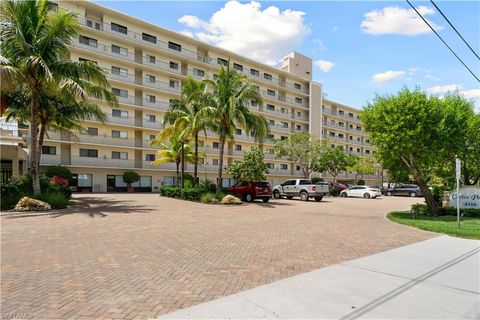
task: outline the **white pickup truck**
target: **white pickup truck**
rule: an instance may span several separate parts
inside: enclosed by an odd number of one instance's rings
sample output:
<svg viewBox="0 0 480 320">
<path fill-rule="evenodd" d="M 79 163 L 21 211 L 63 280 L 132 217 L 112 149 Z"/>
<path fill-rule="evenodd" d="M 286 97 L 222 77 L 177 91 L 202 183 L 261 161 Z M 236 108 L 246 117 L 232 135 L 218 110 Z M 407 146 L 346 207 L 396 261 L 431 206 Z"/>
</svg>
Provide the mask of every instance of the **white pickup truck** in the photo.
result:
<svg viewBox="0 0 480 320">
<path fill-rule="evenodd" d="M 311 182 L 311 180 L 305 179 L 293 179 L 282 182 L 283 183 L 274 187 L 272 191 L 274 199 L 278 199 L 285 196 L 288 200 L 294 197 L 300 197 L 300 199 L 308 202 L 309 198 L 313 198 L 317 201 L 321 201 L 328 192 L 328 184 L 318 184 L 316 185 Z"/>
</svg>

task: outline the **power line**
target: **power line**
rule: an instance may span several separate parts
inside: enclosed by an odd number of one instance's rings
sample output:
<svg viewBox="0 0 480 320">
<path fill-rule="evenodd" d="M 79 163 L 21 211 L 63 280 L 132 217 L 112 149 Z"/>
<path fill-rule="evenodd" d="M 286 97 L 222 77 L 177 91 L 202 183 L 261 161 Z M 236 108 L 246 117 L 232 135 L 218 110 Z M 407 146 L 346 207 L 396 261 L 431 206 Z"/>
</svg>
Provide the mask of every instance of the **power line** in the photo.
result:
<svg viewBox="0 0 480 320">
<path fill-rule="evenodd" d="M 451 48 L 444 40 L 434 29 L 426 20 L 417 10 L 411 3 L 409 0 L 405 0 L 419 16 L 427 25 L 437 36 L 443 43 L 452 53 L 462 64 L 472 75 L 480 84 L 480 80 L 472 71 L 463 61 Z"/>
<path fill-rule="evenodd" d="M 463 37 L 460 33 L 453 25 L 450 21 L 441 10 L 434 2 L 435 1 L 431 0 L 430 1 L 433 5 L 448 23 L 457 34 L 463 41 L 476 57 L 480 60 L 480 57 L 468 43 Z"/>
</svg>

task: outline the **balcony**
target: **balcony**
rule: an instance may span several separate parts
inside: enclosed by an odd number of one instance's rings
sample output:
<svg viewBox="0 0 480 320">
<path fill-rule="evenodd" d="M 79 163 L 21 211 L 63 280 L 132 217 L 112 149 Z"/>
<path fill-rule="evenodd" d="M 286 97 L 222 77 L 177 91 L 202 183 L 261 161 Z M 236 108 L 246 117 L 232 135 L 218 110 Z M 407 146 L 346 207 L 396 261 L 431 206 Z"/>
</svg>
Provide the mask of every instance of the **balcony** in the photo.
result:
<svg viewBox="0 0 480 320">
<path fill-rule="evenodd" d="M 60 155 L 54 155 L 42 154 L 41 157 L 41 165 L 59 165 L 61 164 L 61 160 Z"/>
<path fill-rule="evenodd" d="M 143 120 L 143 127 L 146 128 L 157 130 L 161 130 L 163 128 L 163 124 L 162 123 L 158 121 L 152 122 L 147 120 Z"/>
<path fill-rule="evenodd" d="M 268 127 L 272 130 L 280 131 L 285 132 L 291 132 L 291 128 L 290 127 L 286 127 L 281 125 L 271 125 Z"/>
<path fill-rule="evenodd" d="M 158 81 L 150 81 L 150 78 L 144 76 L 143 81 L 143 85 L 149 87 L 162 90 L 164 91 L 173 92 L 178 94 L 182 91 L 181 90 L 180 86 L 172 86 L 168 83 L 166 83 Z"/>
<path fill-rule="evenodd" d="M 143 60 L 142 60 L 144 65 L 159 69 L 165 71 L 170 72 L 181 75 L 180 67 L 180 65 L 178 69 L 176 69 L 170 67 L 170 63 L 164 62 L 157 59 L 154 60 L 156 61 L 152 63 L 146 56 L 142 56 Z"/>
<path fill-rule="evenodd" d="M 273 95 L 264 90 L 263 90 L 258 93 L 263 97 L 269 99 L 286 103 L 296 106 L 305 107 L 303 108 L 308 108 L 308 104 L 303 98 L 301 103 L 297 101 L 293 98 L 281 95 L 280 96 L 277 92 Z"/>
<path fill-rule="evenodd" d="M 97 46 L 93 46 L 81 43 L 80 43 L 78 39 L 73 39 L 71 43 L 72 46 L 89 51 L 109 56 L 110 57 L 114 57 L 120 59 L 122 59 L 134 62 L 135 58 L 134 53 L 133 53 L 127 50 L 128 51 L 119 52 L 115 52 L 111 50 L 111 46 L 107 46 L 103 44 L 97 43 Z"/>
<path fill-rule="evenodd" d="M 271 175 L 291 175 L 291 171 L 289 169 L 285 170 L 281 169 L 268 169 L 268 173 Z"/>
<path fill-rule="evenodd" d="M 126 75 L 112 73 L 111 71 L 105 70 L 107 78 L 125 83 L 130 84 L 137 84 L 136 80 L 134 75 L 128 74 L 124 74 Z"/>
<path fill-rule="evenodd" d="M 134 168 L 134 159 L 115 159 L 107 158 L 106 156 L 97 158 L 89 157 L 71 156 L 71 165 L 75 166 L 94 167 L 130 168 Z"/>
</svg>

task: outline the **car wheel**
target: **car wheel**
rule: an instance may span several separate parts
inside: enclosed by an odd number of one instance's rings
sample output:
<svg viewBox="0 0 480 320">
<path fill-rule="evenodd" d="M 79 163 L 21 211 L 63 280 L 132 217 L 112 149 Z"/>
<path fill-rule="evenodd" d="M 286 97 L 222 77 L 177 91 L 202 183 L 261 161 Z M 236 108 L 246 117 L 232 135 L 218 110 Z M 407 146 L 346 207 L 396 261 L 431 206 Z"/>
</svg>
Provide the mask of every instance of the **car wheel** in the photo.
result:
<svg viewBox="0 0 480 320">
<path fill-rule="evenodd" d="M 321 196 L 313 198 L 316 199 L 314 200 L 318 202 L 322 201 L 323 197 Z"/>
<path fill-rule="evenodd" d="M 277 189 L 275 192 L 274 190 L 273 197 L 276 199 L 280 199 L 280 193 Z"/>
<path fill-rule="evenodd" d="M 269 198 L 263 198 L 263 202 L 266 203 L 271 199 Z"/>
<path fill-rule="evenodd" d="M 346 198 L 347 196 L 346 192 L 342 192 L 340 195 L 341 197 Z"/>
<path fill-rule="evenodd" d="M 246 194 L 245 198 L 246 202 L 252 202 L 253 200 L 253 198 L 251 194 L 249 193 L 247 194 Z"/>
<path fill-rule="evenodd" d="M 410 195 L 410 197 L 416 197 L 417 196 L 415 192 L 411 192 Z"/>
<path fill-rule="evenodd" d="M 390 191 L 385 194 L 388 196 L 392 196 L 392 191 L 391 193 Z"/>
<path fill-rule="evenodd" d="M 371 197 L 369 193 L 365 193 L 363 196 L 363 198 L 367 199 L 371 199 L 369 198 Z"/>
<path fill-rule="evenodd" d="M 309 197 L 307 192 L 306 191 L 302 191 L 300 194 L 300 197 L 302 201 L 308 201 Z"/>
</svg>

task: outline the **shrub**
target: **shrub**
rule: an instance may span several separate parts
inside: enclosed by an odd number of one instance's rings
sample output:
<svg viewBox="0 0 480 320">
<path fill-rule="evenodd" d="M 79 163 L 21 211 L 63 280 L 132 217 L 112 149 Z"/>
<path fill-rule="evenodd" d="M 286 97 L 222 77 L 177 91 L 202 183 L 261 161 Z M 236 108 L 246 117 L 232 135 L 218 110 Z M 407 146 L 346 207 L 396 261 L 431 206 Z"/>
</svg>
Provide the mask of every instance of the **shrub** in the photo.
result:
<svg viewBox="0 0 480 320">
<path fill-rule="evenodd" d="M 341 189 L 336 187 L 334 187 L 329 190 L 329 195 L 335 197 L 339 196 L 341 191 Z"/>
<path fill-rule="evenodd" d="M 26 174 L 19 177 L 14 177 L 12 180 L 12 184 L 13 184 L 18 188 L 21 195 L 24 196 L 29 196 L 33 195 L 33 189 L 32 178 L 30 174 Z M 41 192 L 44 193 L 48 188 L 50 184 L 50 178 L 42 175 L 40 178 Z"/>
<path fill-rule="evenodd" d="M 1 200 L 0 202 L 1 206 L 1 210 L 8 210 L 14 208 L 16 204 L 17 204 L 21 197 L 20 191 L 19 190 L 17 186 L 12 184 L 6 184 L 1 186 Z"/>
<path fill-rule="evenodd" d="M 162 196 L 164 196 L 174 198 L 178 198 L 193 201 L 199 201 L 203 192 L 203 190 L 199 188 L 184 188 L 183 191 L 183 195 L 182 192 L 182 188 L 180 187 L 166 186 L 160 188 L 160 192 Z"/>
<path fill-rule="evenodd" d="M 462 217 L 480 218 L 480 209 L 468 208 L 470 209 L 460 209 L 460 213 Z M 452 207 L 443 207 L 439 209 L 439 214 L 442 216 L 451 216 L 449 215 L 456 216 L 457 214 L 457 209 Z"/>
<path fill-rule="evenodd" d="M 210 180 L 206 179 L 204 180 L 199 182 L 199 186 L 197 186 L 205 192 L 209 192 L 213 193 L 216 191 L 216 187 L 215 183 Z"/>
<path fill-rule="evenodd" d="M 58 185 L 66 187 L 69 183 L 67 179 L 62 178 L 62 177 L 54 175 L 50 180 L 50 184 Z"/>
<path fill-rule="evenodd" d="M 72 194 L 72 190 L 68 186 L 64 186 L 56 184 L 50 184 L 46 190 L 46 193 L 62 193 L 65 198 L 70 199 Z"/>
<path fill-rule="evenodd" d="M 358 185 L 365 185 L 365 180 L 361 179 L 359 180 L 358 181 Z"/>
<path fill-rule="evenodd" d="M 411 212 L 413 216 L 422 215 L 427 215 L 428 213 L 428 208 L 426 204 L 413 204 L 411 207 Z"/>
<path fill-rule="evenodd" d="M 315 184 L 319 182 L 324 182 L 324 179 L 319 177 L 313 177 L 311 180 L 312 184 Z"/>
<path fill-rule="evenodd" d="M 139 174 L 133 171 L 125 171 L 123 175 L 123 182 L 127 184 L 128 187 L 130 187 L 132 183 L 138 182 L 140 179 L 140 178 Z"/>
<path fill-rule="evenodd" d="M 201 195 L 200 201 L 206 203 L 213 202 L 214 199 L 216 199 L 216 197 L 215 193 L 209 192 L 208 192 Z"/>
<path fill-rule="evenodd" d="M 67 207 L 69 202 L 69 199 L 61 192 L 47 192 L 40 197 L 40 201 L 41 200 L 49 204 L 52 208 L 57 209 L 62 209 Z"/>
<path fill-rule="evenodd" d="M 60 177 L 67 180 L 69 182 L 68 183 L 72 184 L 73 180 L 73 176 L 71 171 L 66 167 L 59 165 L 55 166 L 49 166 L 45 174 L 47 177 L 52 178 L 56 176 Z"/>
</svg>

